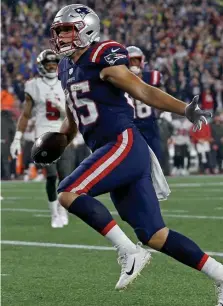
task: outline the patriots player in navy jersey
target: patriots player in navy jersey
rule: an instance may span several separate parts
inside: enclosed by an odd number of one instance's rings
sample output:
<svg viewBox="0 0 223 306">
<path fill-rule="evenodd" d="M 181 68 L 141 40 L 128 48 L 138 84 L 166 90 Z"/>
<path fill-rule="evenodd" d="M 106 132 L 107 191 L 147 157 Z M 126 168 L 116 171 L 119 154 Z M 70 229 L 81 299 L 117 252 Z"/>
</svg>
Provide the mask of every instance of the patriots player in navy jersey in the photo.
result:
<svg viewBox="0 0 223 306">
<path fill-rule="evenodd" d="M 114 41 L 99 42 L 100 26 L 100 21 L 96 13 L 90 8 L 80 4 L 74 4 L 63 7 L 55 16 L 51 29 L 51 43 L 56 53 L 64 56 L 59 65 L 58 74 L 67 98 L 67 116 L 62 125 L 60 131 L 66 135 L 69 144 L 79 129 L 83 136 L 86 143 L 91 149 L 93 153 L 81 163 L 77 169 L 60 183 L 58 190 L 60 203 L 71 213 L 77 216 L 90 226 L 108 239 L 118 250 L 121 275 L 115 289 L 122 289 L 135 279 L 140 272 L 150 260 L 150 254 L 148 250 L 134 244 L 124 233 L 116 223 L 108 210 L 95 196 L 109 192 L 112 200 L 121 218 L 129 223 L 142 243 L 162 252 L 189 266 L 202 271 L 214 279 L 219 289 L 219 306 L 223 301 L 223 265 L 207 255 L 190 239 L 174 231 L 167 228 L 163 220 L 151 177 L 151 164 L 148 146 L 133 122 L 133 109 L 126 93 L 132 97 L 156 108 L 185 116 L 194 124 L 195 128 L 200 128 L 202 123 L 207 122 L 205 117 L 210 115 L 198 107 L 198 97 L 196 96 L 189 105 L 176 99 L 156 88 L 148 85 L 128 70 L 128 52 L 122 45 Z"/>
<path fill-rule="evenodd" d="M 141 133 L 145 139 L 147 143 L 153 151 L 158 159 L 160 161 L 161 156 L 159 128 L 157 122 L 157 111 L 150 106 L 138 100 L 134 99 L 133 100 L 135 110 L 134 119 L 134 123 Z M 160 86 L 161 75 L 159 71 L 153 70 L 155 71 L 143 71 L 145 63 L 145 57 L 141 49 L 135 46 L 130 46 L 126 48 L 128 52 L 129 58 L 129 69 L 135 74 L 142 79 L 146 83 L 158 87 Z"/>
</svg>

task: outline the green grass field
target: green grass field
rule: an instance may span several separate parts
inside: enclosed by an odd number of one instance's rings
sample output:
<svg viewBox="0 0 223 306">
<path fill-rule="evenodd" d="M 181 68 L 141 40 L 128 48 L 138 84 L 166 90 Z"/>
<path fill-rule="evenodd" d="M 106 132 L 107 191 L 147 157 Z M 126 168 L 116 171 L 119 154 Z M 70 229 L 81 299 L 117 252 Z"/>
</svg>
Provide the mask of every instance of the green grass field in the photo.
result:
<svg viewBox="0 0 223 306">
<path fill-rule="evenodd" d="M 115 292 L 114 287 L 119 277 L 120 269 L 116 260 L 116 253 L 111 249 L 87 249 L 86 246 L 97 246 L 106 247 L 110 246 L 104 238 L 87 226 L 80 220 L 71 215 L 69 225 L 61 229 L 51 229 L 44 184 L 40 183 L 6 182 L 2 184 L 2 228 L 2 306 L 68 306 L 72 305 L 79 306 L 198 306 L 215 306 L 216 300 L 213 283 L 203 274 L 186 267 L 159 253 L 153 253 L 152 263 L 145 269 L 140 277 L 126 290 L 122 292 Z M 168 201 L 161 202 L 164 218 L 169 227 L 187 235 L 193 239 L 206 251 L 213 252 L 215 258 L 223 263 L 223 177 L 198 177 L 171 179 L 169 181 L 172 193 Z M 128 235 L 136 242 L 135 235 L 129 226 L 121 221 L 119 217 L 114 214 L 115 218 Z M 115 210 L 107 194 L 99 197 L 114 213 Z M 36 242 L 33 246 L 28 245 L 29 242 Z"/>
</svg>

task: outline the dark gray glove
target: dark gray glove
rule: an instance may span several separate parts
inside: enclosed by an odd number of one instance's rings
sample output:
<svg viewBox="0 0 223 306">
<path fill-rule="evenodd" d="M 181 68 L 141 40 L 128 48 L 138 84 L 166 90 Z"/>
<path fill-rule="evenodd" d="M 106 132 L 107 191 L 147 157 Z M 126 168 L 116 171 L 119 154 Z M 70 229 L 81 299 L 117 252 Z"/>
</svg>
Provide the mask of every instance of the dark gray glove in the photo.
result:
<svg viewBox="0 0 223 306">
<path fill-rule="evenodd" d="M 60 157 L 51 163 L 36 163 L 34 160 L 34 164 L 37 166 L 40 166 L 44 168 L 45 167 L 49 166 L 53 164 L 56 164 L 59 159 L 60 161 L 61 157 L 60 155 Z"/>
<path fill-rule="evenodd" d="M 187 106 L 186 107 L 185 111 L 185 115 L 189 121 L 190 121 L 194 124 L 193 131 L 201 130 L 202 124 L 202 123 L 207 124 L 207 118 L 208 118 L 212 117 L 212 113 L 208 111 L 203 110 L 198 106 L 199 96 L 200 95 L 195 95 L 190 104 Z"/>
</svg>

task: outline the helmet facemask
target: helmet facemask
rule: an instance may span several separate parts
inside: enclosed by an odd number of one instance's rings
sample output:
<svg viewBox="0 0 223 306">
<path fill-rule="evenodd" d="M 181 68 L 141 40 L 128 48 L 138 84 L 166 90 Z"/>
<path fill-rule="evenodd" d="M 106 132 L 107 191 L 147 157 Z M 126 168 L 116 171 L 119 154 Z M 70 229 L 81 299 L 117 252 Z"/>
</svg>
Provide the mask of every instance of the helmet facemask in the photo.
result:
<svg viewBox="0 0 223 306">
<path fill-rule="evenodd" d="M 51 50 L 46 50 L 42 52 L 41 52 L 39 56 L 37 58 L 37 69 L 40 75 L 47 78 L 52 79 L 57 77 L 57 67 L 59 60 L 56 56 Z M 48 63 L 52 63 L 56 64 L 55 67 L 56 68 L 52 70 L 54 71 L 48 71 L 48 69 L 44 66 Z"/>
<path fill-rule="evenodd" d="M 78 4 L 74 4 L 63 7 L 57 14 L 54 19 L 53 23 L 51 27 L 51 47 L 58 55 L 71 56 L 76 50 L 81 49 L 88 47 L 91 43 L 95 41 L 99 41 L 100 37 L 100 21 L 97 15 L 93 10 L 86 6 Z"/>
<path fill-rule="evenodd" d="M 89 45 L 89 43 L 88 43 L 82 39 L 81 38 L 80 33 L 85 27 L 85 25 L 83 21 L 76 21 L 78 22 L 66 23 L 60 23 L 56 24 L 51 27 L 51 37 L 52 37 L 50 41 L 51 45 L 51 47 L 57 54 L 66 55 L 68 56 L 73 54 L 77 49 L 83 48 Z M 69 27 L 72 29 L 63 35 L 65 36 L 60 35 L 60 32 L 62 32 L 63 27 Z"/>
<path fill-rule="evenodd" d="M 127 49 L 129 55 L 129 59 L 137 59 L 139 60 L 139 64 L 137 65 L 130 65 L 130 71 L 137 75 L 139 75 L 142 71 L 144 69 L 145 63 L 145 57 L 141 49 L 137 47 L 133 46 L 128 46 Z"/>
</svg>

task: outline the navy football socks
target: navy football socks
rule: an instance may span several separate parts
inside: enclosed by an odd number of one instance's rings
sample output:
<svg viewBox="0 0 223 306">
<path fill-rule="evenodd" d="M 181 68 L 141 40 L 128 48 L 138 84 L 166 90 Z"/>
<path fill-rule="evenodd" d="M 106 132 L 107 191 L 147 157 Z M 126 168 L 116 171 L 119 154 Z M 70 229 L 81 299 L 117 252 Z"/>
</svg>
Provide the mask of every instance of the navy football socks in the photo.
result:
<svg viewBox="0 0 223 306">
<path fill-rule="evenodd" d="M 96 199 L 90 196 L 83 194 L 85 195 L 81 195 L 73 201 L 68 210 L 71 213 L 77 216 L 94 229 L 103 235 L 106 235 L 108 232 L 116 223 L 112 217 L 110 213 L 107 208 L 103 205 Z"/>
<path fill-rule="evenodd" d="M 201 270 L 204 264 L 208 258 L 208 255 L 203 252 L 193 241 L 181 234 L 177 232 L 170 230 L 167 239 L 165 243 L 160 251 L 165 254 L 172 257 L 182 263 L 188 266 L 192 267 L 196 269 Z"/>
</svg>

